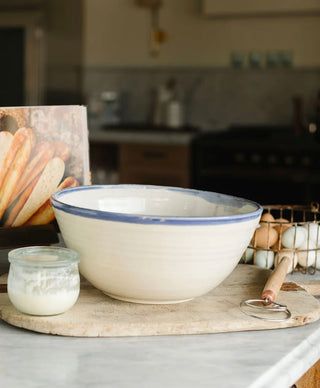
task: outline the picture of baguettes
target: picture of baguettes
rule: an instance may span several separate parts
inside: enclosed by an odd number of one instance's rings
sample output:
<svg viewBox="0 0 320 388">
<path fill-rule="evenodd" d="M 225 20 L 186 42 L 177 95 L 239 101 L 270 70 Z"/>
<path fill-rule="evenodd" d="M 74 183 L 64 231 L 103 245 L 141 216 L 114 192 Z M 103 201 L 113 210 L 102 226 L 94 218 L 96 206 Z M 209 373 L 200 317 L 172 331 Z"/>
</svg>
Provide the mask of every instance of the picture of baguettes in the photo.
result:
<svg viewBox="0 0 320 388">
<path fill-rule="evenodd" d="M 4 224 L 5 228 L 11 226 L 14 221 L 26 202 L 28 198 L 32 192 L 40 177 L 36 177 L 28 187 L 27 187 L 18 200 L 10 210 L 9 214 Z"/>
<path fill-rule="evenodd" d="M 50 159 L 54 156 L 55 152 L 55 145 L 51 142 L 47 142 L 43 141 L 36 144 L 33 152 L 31 156 L 30 160 L 26 166 L 12 195 L 9 202 L 8 206 L 10 206 L 26 188 L 43 170 Z"/>
<path fill-rule="evenodd" d="M 0 134 L 0 172 L 2 169 L 2 165 L 6 155 L 10 147 L 12 142 L 13 136 L 10 132 L 6 131 L 1 131 Z"/>
<path fill-rule="evenodd" d="M 60 157 L 65 163 L 68 160 L 71 154 L 71 148 L 68 144 L 63 141 L 56 141 L 55 143 L 54 141 L 55 152 L 55 156 L 56 156 Z"/>
<path fill-rule="evenodd" d="M 51 204 L 50 197 L 31 217 L 24 225 L 44 225 L 49 223 L 53 221 L 55 217 L 53 208 Z M 73 177 L 67 177 L 58 187 L 56 191 L 58 191 L 68 187 L 74 187 L 79 186 L 79 182 Z"/>
<path fill-rule="evenodd" d="M 50 106 L 0 107 L 0 231 L 26 225 L 43 225 L 51 223 L 55 219 L 50 200 L 51 195 L 56 191 L 65 187 L 76 186 L 90 183 L 88 131 L 85 106 Z M 18 236 L 16 242 L 19 246 L 19 229 L 16 235 L 10 230 L 8 236 Z M 30 228 L 30 236 L 37 233 L 38 228 Z M 53 230 L 52 225 L 48 228 L 44 227 L 43 230 Z M 54 167 L 60 173 L 53 173 Z M 51 177 L 48 169 L 51 165 Z M 63 166 L 63 171 L 58 166 Z M 47 176 L 46 180 L 43 174 Z"/>
<path fill-rule="evenodd" d="M 55 157 L 49 161 L 41 174 L 39 179 L 37 183 L 33 189 L 30 195 L 27 199 L 24 205 L 12 224 L 13 227 L 20 226 L 24 224 L 37 210 L 57 189 L 57 187 L 63 177 L 65 169 L 65 164 L 63 160 L 59 157 Z"/>
<path fill-rule="evenodd" d="M 26 165 L 27 165 L 33 146 L 35 142 L 35 137 L 31 128 L 20 128 L 14 135 L 10 146 L 4 158 L 0 172 L 0 221 L 7 207 L 11 197 L 22 174 Z"/>
</svg>

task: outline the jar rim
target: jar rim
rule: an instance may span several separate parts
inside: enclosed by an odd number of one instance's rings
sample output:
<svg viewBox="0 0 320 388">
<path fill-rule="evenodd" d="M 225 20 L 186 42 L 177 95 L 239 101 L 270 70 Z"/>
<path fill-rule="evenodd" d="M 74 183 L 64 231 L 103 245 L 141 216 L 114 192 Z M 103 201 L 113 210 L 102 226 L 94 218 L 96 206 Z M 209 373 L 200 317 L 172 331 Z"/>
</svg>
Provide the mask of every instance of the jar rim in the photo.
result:
<svg viewBox="0 0 320 388">
<path fill-rule="evenodd" d="M 16 263 L 20 265 L 26 266 L 41 267 L 61 267 L 75 263 L 78 263 L 80 260 L 80 254 L 77 252 L 69 248 L 49 246 L 31 246 L 27 247 L 23 247 L 11 250 L 8 254 L 8 259 L 10 263 Z"/>
</svg>

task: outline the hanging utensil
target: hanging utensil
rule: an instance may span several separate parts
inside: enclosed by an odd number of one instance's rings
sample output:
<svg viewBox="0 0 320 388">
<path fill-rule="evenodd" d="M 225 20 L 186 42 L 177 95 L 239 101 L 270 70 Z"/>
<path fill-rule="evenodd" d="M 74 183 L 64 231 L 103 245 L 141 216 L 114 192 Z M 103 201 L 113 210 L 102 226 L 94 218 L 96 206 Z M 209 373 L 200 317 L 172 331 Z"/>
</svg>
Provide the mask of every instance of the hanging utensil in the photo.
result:
<svg viewBox="0 0 320 388">
<path fill-rule="evenodd" d="M 161 8 L 163 4 L 163 0 L 136 0 L 137 5 L 140 6 L 149 8 L 151 11 L 151 41 L 150 54 L 153 56 L 157 56 L 159 53 L 161 44 L 167 41 L 167 34 L 164 30 L 160 28 L 160 18 L 159 13 Z"/>
</svg>

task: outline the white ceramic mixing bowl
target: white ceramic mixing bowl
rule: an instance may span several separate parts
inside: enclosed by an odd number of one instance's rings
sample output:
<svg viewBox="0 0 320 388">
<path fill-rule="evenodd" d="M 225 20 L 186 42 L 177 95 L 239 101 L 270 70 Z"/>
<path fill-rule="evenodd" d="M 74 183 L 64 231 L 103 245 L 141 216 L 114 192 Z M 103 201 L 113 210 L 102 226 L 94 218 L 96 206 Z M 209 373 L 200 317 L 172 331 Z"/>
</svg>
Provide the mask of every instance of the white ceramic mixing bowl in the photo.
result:
<svg viewBox="0 0 320 388">
<path fill-rule="evenodd" d="M 64 189 L 54 194 L 51 200 L 60 229 L 66 246 L 79 252 L 81 256 L 79 267 L 80 273 L 96 287 L 111 297 L 122 300 L 141 303 L 175 303 L 189 300 L 208 292 L 221 283 L 234 269 L 248 245 L 261 216 L 262 207 L 251 201 L 217 193 L 169 187 L 134 185 L 93 185 Z"/>
</svg>

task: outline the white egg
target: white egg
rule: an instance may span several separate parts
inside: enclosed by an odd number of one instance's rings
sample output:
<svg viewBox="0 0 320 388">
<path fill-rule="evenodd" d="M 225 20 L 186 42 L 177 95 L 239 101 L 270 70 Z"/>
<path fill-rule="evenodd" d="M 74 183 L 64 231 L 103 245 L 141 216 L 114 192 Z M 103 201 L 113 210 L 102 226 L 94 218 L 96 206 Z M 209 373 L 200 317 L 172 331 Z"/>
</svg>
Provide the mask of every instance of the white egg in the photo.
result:
<svg viewBox="0 0 320 388">
<path fill-rule="evenodd" d="M 315 252 L 315 265 L 316 269 L 320 270 L 320 249 L 318 246 Z"/>
<path fill-rule="evenodd" d="M 295 251 L 294 251 L 290 249 L 282 249 L 276 254 L 275 259 L 274 263 L 276 268 L 284 257 L 289 257 L 291 261 L 291 263 L 288 269 L 287 273 L 288 273 L 292 272 L 297 265 L 298 263 L 298 257 Z"/>
<path fill-rule="evenodd" d="M 273 251 L 261 250 L 257 250 L 256 252 L 254 264 L 260 267 L 269 269 L 273 266 L 274 262 L 274 253 Z"/>
<path fill-rule="evenodd" d="M 300 247 L 298 251 L 297 249 L 298 262 L 301 266 L 306 267 L 314 266 L 316 258 L 316 244 L 311 240 L 306 240 Z"/>
<path fill-rule="evenodd" d="M 291 226 L 291 227 L 285 230 L 282 235 L 282 245 L 286 248 L 300 248 L 302 245 L 307 239 L 307 231 L 304 227 L 300 226 Z"/>
<path fill-rule="evenodd" d="M 318 246 L 320 246 L 320 231 L 319 224 L 315 222 L 313 223 L 308 223 L 303 226 L 307 231 L 308 238 L 314 242 Z"/>
<path fill-rule="evenodd" d="M 242 260 L 246 263 L 248 263 L 252 261 L 253 260 L 254 250 L 253 248 L 248 247 L 245 251 L 242 256 Z"/>
</svg>

